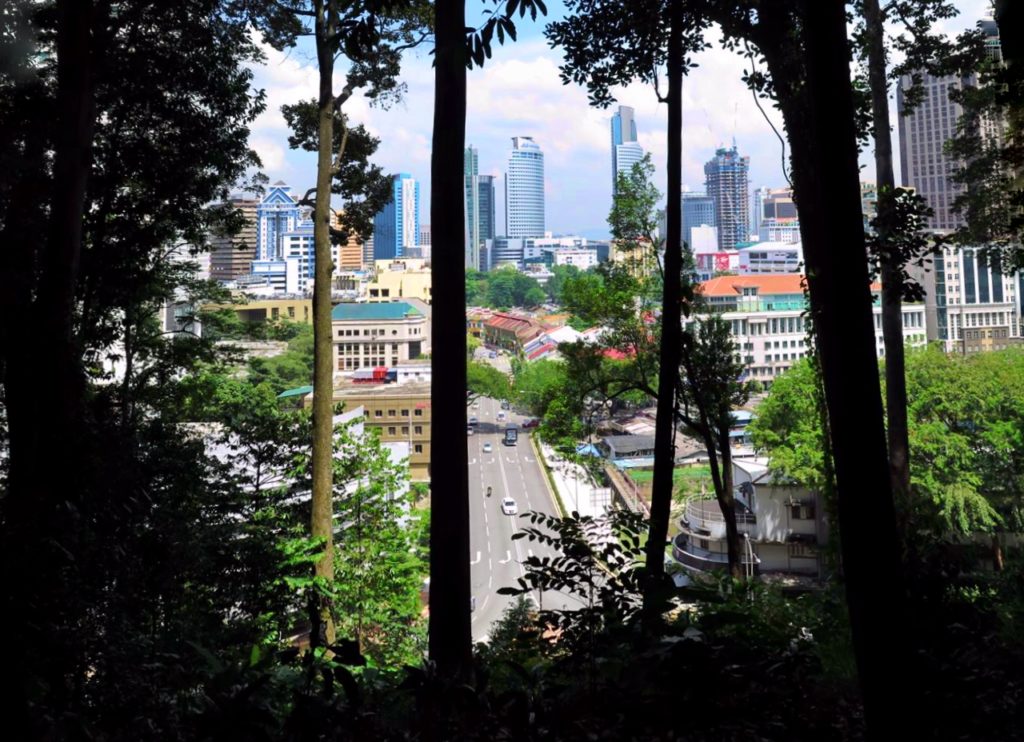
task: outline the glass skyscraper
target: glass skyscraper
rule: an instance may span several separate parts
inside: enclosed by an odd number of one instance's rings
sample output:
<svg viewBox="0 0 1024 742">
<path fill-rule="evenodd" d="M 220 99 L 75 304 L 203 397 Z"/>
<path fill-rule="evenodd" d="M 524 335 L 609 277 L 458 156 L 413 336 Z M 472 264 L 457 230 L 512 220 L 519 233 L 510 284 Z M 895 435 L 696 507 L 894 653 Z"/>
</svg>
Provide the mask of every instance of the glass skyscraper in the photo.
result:
<svg viewBox="0 0 1024 742">
<path fill-rule="evenodd" d="M 465 232 L 465 264 L 467 268 L 480 269 L 480 249 L 485 241 L 495 237 L 495 209 L 494 176 L 478 174 L 478 154 L 476 149 L 471 146 L 465 150 L 464 158 Z"/>
<path fill-rule="evenodd" d="M 544 181 L 544 156 L 539 146 L 528 136 L 512 137 L 513 147 L 509 157 L 508 166 L 505 178 L 505 199 L 506 237 L 535 237 L 544 235 L 545 225 Z"/>
<path fill-rule="evenodd" d="M 392 176 L 393 197 L 382 211 L 377 214 L 374 221 L 373 252 L 374 260 L 396 258 L 407 254 L 407 249 L 418 247 L 420 230 L 419 213 L 419 204 L 420 198 L 419 183 L 408 174 L 400 173 Z"/>
<path fill-rule="evenodd" d="M 692 249 L 693 243 L 692 229 L 702 225 L 715 226 L 715 212 L 713 199 L 703 193 L 683 192 L 681 197 L 682 201 L 682 238 Z"/>
<path fill-rule="evenodd" d="M 283 235 L 296 229 L 301 219 L 301 210 L 296 200 L 291 194 L 291 188 L 281 180 L 269 187 L 256 209 L 256 218 L 257 260 L 275 260 L 283 257 Z"/>
<path fill-rule="evenodd" d="M 641 161 L 644 155 L 644 151 L 637 141 L 637 129 L 634 117 L 634 108 L 626 106 L 619 106 L 618 112 L 611 117 L 612 190 L 612 194 L 616 194 L 618 173 L 629 173 L 635 163 Z"/>
</svg>

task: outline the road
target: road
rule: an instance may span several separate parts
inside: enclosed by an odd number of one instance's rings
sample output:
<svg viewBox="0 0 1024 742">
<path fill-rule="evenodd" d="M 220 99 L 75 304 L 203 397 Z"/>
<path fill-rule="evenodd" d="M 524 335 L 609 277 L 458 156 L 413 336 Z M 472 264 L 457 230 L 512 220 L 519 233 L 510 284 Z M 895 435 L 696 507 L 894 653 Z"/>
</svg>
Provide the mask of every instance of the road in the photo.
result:
<svg viewBox="0 0 1024 742">
<path fill-rule="evenodd" d="M 521 430 L 517 446 L 506 446 L 503 442 L 506 422 L 496 420 L 501 405 L 495 400 L 481 397 L 468 415 L 478 417 L 477 433 L 468 437 L 469 453 L 470 516 L 470 550 L 472 593 L 476 605 L 472 618 L 472 630 L 474 642 L 486 638 L 493 623 L 501 617 L 506 607 L 514 598 L 497 594 L 498 588 L 515 585 L 525 571 L 523 563 L 529 556 L 554 556 L 556 552 L 549 547 L 524 539 L 513 541 L 511 536 L 528 524 L 528 519 L 504 515 L 501 510 L 501 499 L 508 495 L 516 500 L 520 514 L 532 511 L 557 515 L 541 465 L 521 426 L 525 418 L 506 412 Z M 546 608 L 562 607 L 576 602 L 573 598 L 546 591 L 543 596 L 533 595 L 534 600 Z M 486 454 L 483 449 L 486 442 L 491 443 L 492 451 Z M 488 485 L 492 487 L 492 497 L 485 496 Z"/>
</svg>

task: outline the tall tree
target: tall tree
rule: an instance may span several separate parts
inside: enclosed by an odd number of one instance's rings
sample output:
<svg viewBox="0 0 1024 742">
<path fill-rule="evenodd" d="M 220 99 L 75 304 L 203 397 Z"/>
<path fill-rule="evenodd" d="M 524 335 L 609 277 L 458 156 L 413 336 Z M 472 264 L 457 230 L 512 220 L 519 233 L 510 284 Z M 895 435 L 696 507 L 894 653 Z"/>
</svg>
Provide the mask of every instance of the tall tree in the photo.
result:
<svg viewBox="0 0 1024 742">
<path fill-rule="evenodd" d="M 462 441 L 467 423 L 465 398 L 467 386 L 465 334 L 453 330 L 465 326 L 465 275 L 462 245 L 464 241 L 462 163 L 465 142 L 466 84 L 467 61 L 464 0 L 438 0 L 435 7 L 435 90 L 431 168 L 431 229 L 438 252 L 434 265 L 445 265 L 444 270 L 433 270 L 432 334 L 434 359 L 431 394 L 433 436 L 435 441 Z M 431 476 L 431 618 L 429 628 L 429 655 L 446 677 L 462 677 L 469 671 L 471 659 L 469 546 L 468 448 L 461 445 L 453 447 L 437 445 L 432 447 Z"/>
<path fill-rule="evenodd" d="M 550 24 L 546 33 L 552 43 L 562 47 L 565 58 L 561 72 L 563 81 L 586 84 L 592 103 L 605 106 L 613 102 L 610 87 L 637 79 L 657 85 L 661 69 L 667 79 L 666 96 L 658 98 L 667 104 L 667 232 L 664 248 L 660 357 L 658 369 L 654 480 L 652 492 L 651 525 L 647 549 L 647 569 L 650 580 L 649 609 L 654 607 L 664 575 L 664 562 L 672 495 L 677 378 L 681 354 L 680 348 L 682 317 L 688 301 L 682 285 L 681 184 L 682 126 L 682 81 L 689 66 L 688 55 L 704 45 L 699 32 L 704 23 L 697 12 L 684 12 L 684 0 L 652 0 L 624 5 L 604 0 L 579 0 L 566 3 L 571 15 L 564 20 Z"/>
</svg>

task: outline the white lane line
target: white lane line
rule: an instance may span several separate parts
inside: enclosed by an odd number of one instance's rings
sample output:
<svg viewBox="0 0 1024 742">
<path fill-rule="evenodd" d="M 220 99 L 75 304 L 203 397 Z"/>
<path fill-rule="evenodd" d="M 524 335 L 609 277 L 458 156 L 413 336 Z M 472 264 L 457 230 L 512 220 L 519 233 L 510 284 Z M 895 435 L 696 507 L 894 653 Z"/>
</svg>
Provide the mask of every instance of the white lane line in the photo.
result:
<svg viewBox="0 0 1024 742">
<path fill-rule="evenodd" d="M 470 564 L 473 565 L 480 563 L 482 557 L 480 551 L 476 551 L 476 558 L 475 560 L 471 560 Z"/>
<path fill-rule="evenodd" d="M 510 560 L 511 562 L 511 552 L 507 550 L 506 551 L 506 558 L 503 560 L 499 560 L 500 565 L 501 564 L 507 564 Z"/>
<path fill-rule="evenodd" d="M 470 466 L 474 465 L 478 462 L 477 461 L 476 459 L 472 459 L 470 462 Z"/>
<path fill-rule="evenodd" d="M 485 523 L 485 532 L 489 540 L 490 537 L 489 526 L 490 525 L 486 525 Z"/>
<path fill-rule="evenodd" d="M 491 589 L 493 585 L 493 575 L 489 575 L 488 580 L 488 589 Z"/>
</svg>

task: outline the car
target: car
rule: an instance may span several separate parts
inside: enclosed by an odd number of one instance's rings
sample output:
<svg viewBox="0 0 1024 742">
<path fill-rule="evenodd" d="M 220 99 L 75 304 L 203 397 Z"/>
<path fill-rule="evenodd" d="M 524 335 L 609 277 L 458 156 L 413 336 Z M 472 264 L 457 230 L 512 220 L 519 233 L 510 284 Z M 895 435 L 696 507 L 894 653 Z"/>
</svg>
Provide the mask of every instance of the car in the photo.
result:
<svg viewBox="0 0 1024 742">
<path fill-rule="evenodd" d="M 497 353 L 493 351 L 491 351 L 489 355 L 490 358 L 492 359 L 496 359 L 497 357 Z"/>
<path fill-rule="evenodd" d="M 510 409 L 510 405 L 508 401 L 506 400 L 502 400 L 500 404 L 501 409 L 504 410 L 508 410 Z"/>
<path fill-rule="evenodd" d="M 501 421 L 506 419 L 506 413 L 503 411 L 499 411 L 497 415 L 497 420 Z"/>
<path fill-rule="evenodd" d="M 474 433 L 474 429 L 472 425 L 467 425 L 467 435 L 473 435 Z"/>
<path fill-rule="evenodd" d="M 517 515 L 518 511 L 517 504 L 513 498 L 508 497 L 502 499 L 501 506 L 503 514 L 508 515 Z"/>
<path fill-rule="evenodd" d="M 478 424 L 478 420 L 476 416 L 471 416 L 468 421 L 469 426 L 474 426 Z"/>
<path fill-rule="evenodd" d="M 524 421 L 522 425 L 523 428 L 533 428 L 538 426 L 540 422 L 537 418 L 532 418 Z"/>
<path fill-rule="evenodd" d="M 485 442 L 483 445 L 483 452 L 486 453 L 491 453 L 493 449 L 492 448 L 492 444 L 489 442 Z"/>
</svg>

